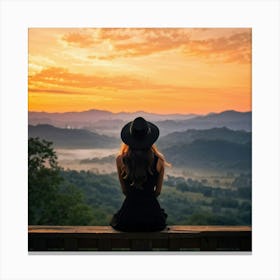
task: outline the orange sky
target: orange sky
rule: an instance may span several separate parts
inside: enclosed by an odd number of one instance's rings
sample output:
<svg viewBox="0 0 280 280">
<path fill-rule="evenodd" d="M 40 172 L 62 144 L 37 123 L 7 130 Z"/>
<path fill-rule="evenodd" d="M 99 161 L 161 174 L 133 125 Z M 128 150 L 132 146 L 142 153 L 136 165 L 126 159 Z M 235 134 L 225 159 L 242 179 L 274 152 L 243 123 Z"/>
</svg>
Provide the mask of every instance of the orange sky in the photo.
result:
<svg viewBox="0 0 280 280">
<path fill-rule="evenodd" d="M 110 29 L 82 28 L 30 28 L 29 36 L 29 111 L 63 112 L 70 111 L 80 111 L 92 109 L 108 110 L 113 112 L 128 111 L 144 111 L 158 113 L 198 113 L 219 112 L 231 109 L 241 111 L 251 111 L 251 29 L 239 28 L 117 28 Z"/>
</svg>

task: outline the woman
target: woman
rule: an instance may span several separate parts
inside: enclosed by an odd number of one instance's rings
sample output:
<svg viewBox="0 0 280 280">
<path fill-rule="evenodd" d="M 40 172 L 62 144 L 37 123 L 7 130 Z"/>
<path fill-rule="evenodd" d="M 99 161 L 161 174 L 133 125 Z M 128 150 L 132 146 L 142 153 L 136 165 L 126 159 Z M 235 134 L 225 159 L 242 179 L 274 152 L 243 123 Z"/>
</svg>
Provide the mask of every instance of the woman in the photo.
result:
<svg viewBox="0 0 280 280">
<path fill-rule="evenodd" d="M 165 160 L 155 147 L 154 142 L 159 138 L 159 130 L 157 126 L 147 121 L 141 117 L 137 117 L 134 121 L 130 122 L 124 126 L 121 132 L 121 138 L 124 143 L 122 147 L 121 152 L 116 161 L 120 184 L 123 192 L 126 197 L 119 211 L 113 217 L 110 224 L 114 229 L 124 231 L 158 231 L 165 228 L 167 215 L 161 208 L 157 199 L 161 192 L 163 180 Z"/>
</svg>

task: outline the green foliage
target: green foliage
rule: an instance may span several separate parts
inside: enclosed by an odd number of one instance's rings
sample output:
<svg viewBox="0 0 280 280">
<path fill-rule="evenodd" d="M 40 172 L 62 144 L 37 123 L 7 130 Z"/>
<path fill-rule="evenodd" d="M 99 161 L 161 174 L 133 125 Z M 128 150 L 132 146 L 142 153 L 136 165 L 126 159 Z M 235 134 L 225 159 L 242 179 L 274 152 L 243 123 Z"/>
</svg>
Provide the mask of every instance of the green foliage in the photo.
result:
<svg viewBox="0 0 280 280">
<path fill-rule="evenodd" d="M 92 208 L 85 203 L 83 193 L 73 185 L 65 183 L 61 174 L 62 169 L 58 166 L 56 154 L 52 147 L 52 143 L 38 138 L 29 138 L 28 145 L 28 224 L 34 224 L 57 225 L 87 225 L 94 218 Z"/>
<path fill-rule="evenodd" d="M 117 180 L 117 174 L 107 175 L 99 175 L 88 171 L 62 170 L 61 175 L 64 179 L 64 183 L 75 185 L 83 194 L 85 198 L 85 203 L 90 206 L 93 210 L 93 216 L 90 222 L 91 225 L 108 225 L 113 213 L 115 213 L 121 205 L 123 196 L 120 190 L 119 182 Z"/>
<path fill-rule="evenodd" d="M 53 203 L 49 204 L 48 212 L 50 220 L 45 222 L 44 224 L 63 225 L 88 225 L 93 217 L 93 212 L 91 207 L 85 203 L 83 193 L 76 187 L 72 185 L 68 184 L 63 187 L 60 186 Z"/>
<path fill-rule="evenodd" d="M 179 177 L 167 176 L 162 194 L 159 199 L 161 204 L 168 214 L 168 224 L 175 224 L 202 225 L 251 225 L 251 197 L 245 192 L 251 190 L 251 188 L 238 187 L 230 188 L 224 188 L 203 185 L 210 182 L 204 180 L 204 184 L 199 181 L 190 178 L 186 179 Z M 233 181 L 236 181 L 237 176 Z"/>
<path fill-rule="evenodd" d="M 56 198 L 56 194 L 58 190 L 59 183 L 61 182 L 61 178 L 59 174 L 59 168 L 57 164 L 57 157 L 55 153 L 51 147 L 51 142 L 46 141 L 44 140 L 40 141 L 39 138 L 30 138 L 28 142 L 28 214 L 29 224 L 39 224 L 43 223 L 48 222 L 49 218 L 48 210 L 53 204 Z"/>
<path fill-rule="evenodd" d="M 58 165 L 56 155 L 51 143 L 37 138 L 30 138 L 28 151 L 29 209 L 29 224 L 62 225 L 108 225 L 112 215 L 120 208 L 124 198 L 122 194 L 116 173 L 103 175 L 85 171 L 63 170 Z M 162 193 L 159 198 L 159 202 L 168 215 L 168 224 L 206 225 L 251 225 L 251 187 L 250 174 L 233 177 L 227 188 L 222 188 L 218 186 L 211 186 L 209 180 L 200 181 L 190 178 L 168 176 L 164 183 Z M 219 181 L 215 182 L 219 185 L 223 183 Z"/>
</svg>

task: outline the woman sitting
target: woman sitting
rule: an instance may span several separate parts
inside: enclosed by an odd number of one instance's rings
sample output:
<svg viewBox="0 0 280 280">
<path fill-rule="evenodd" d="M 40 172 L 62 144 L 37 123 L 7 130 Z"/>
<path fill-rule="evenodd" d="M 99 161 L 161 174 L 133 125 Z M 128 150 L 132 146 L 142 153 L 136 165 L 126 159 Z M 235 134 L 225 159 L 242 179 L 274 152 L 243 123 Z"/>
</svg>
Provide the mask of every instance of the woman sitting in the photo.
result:
<svg viewBox="0 0 280 280">
<path fill-rule="evenodd" d="M 114 229 L 122 231 L 158 231 L 163 230 L 166 226 L 166 221 L 167 215 L 161 207 L 157 199 L 161 192 L 163 181 L 165 161 L 163 155 L 159 153 L 154 143 L 159 138 L 159 130 L 157 126 L 147 121 L 142 117 L 138 117 L 134 121 L 130 122 L 123 127 L 121 133 L 121 138 L 124 143 L 121 148 L 121 152 L 116 160 L 118 174 L 122 191 L 126 197 L 119 211 L 113 217 L 110 224 Z"/>
</svg>

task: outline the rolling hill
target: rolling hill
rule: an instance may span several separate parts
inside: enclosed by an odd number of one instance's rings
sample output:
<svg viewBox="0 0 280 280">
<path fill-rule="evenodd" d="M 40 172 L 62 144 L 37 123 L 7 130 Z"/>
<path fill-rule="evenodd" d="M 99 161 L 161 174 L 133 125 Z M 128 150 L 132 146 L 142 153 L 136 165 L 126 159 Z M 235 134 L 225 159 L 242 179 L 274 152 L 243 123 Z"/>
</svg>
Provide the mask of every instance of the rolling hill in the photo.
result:
<svg viewBox="0 0 280 280">
<path fill-rule="evenodd" d="M 168 161 L 175 167 L 181 167 L 195 169 L 193 168 L 199 169 L 240 170 L 244 171 L 251 169 L 252 159 L 252 152 L 251 143 L 249 142 L 245 144 L 235 143 L 223 140 L 209 140 L 199 139 L 192 142 L 178 145 L 173 145 L 169 147 L 162 149 L 162 151 L 165 155 Z"/>
<path fill-rule="evenodd" d="M 226 127 L 218 127 L 214 128 L 201 130 L 195 129 L 191 129 L 181 132 L 175 132 L 167 135 L 160 138 L 157 145 L 161 148 L 165 148 L 174 145 L 189 144 L 194 141 L 199 139 L 208 140 L 222 140 L 235 143 L 244 144 L 250 142 L 252 136 L 251 132 L 241 131 L 237 131 L 229 129 Z"/>
<path fill-rule="evenodd" d="M 212 113 L 205 116 L 198 116 L 190 119 L 184 120 L 168 120 L 157 122 L 157 124 L 160 128 L 163 135 L 173 132 L 178 131 L 183 131 L 189 129 L 208 129 L 216 127 L 226 127 L 233 130 L 239 130 L 252 131 L 252 112 L 239 112 L 230 110 L 232 111 L 226 111 L 219 113 Z"/>
<path fill-rule="evenodd" d="M 35 125 L 37 126 L 29 125 L 28 128 L 28 137 L 38 137 L 50 141 L 54 143 L 54 147 L 59 148 L 80 148 L 78 149 L 87 148 L 114 148 L 119 146 L 120 141 L 116 138 L 110 137 L 92 132 L 82 129 L 66 129 L 55 127 L 51 125 L 45 124 L 40 125 Z"/>
</svg>

